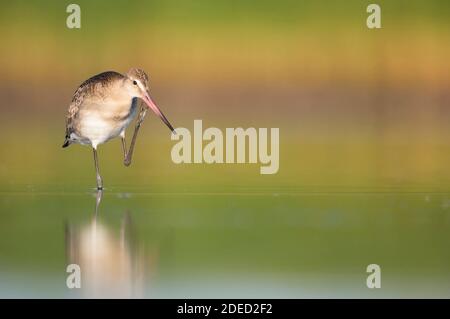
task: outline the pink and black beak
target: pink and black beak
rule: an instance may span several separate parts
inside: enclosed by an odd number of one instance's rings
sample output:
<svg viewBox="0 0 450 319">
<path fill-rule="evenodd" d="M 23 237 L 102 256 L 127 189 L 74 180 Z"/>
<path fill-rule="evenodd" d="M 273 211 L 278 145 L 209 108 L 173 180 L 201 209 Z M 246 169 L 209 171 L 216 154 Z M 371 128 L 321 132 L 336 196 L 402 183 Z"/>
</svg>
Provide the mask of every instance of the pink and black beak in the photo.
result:
<svg viewBox="0 0 450 319">
<path fill-rule="evenodd" d="M 144 95 L 143 99 L 144 101 L 151 110 L 165 123 L 172 132 L 174 134 L 176 134 L 176 132 L 170 123 L 162 112 L 156 105 L 151 98 L 148 92 L 147 91 Z"/>
</svg>

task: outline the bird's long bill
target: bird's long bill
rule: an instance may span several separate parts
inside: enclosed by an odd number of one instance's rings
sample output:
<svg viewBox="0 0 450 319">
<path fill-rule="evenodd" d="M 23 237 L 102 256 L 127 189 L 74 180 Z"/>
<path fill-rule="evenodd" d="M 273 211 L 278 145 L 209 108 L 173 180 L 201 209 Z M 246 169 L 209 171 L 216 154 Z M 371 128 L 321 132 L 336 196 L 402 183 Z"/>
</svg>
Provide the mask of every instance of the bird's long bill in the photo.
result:
<svg viewBox="0 0 450 319">
<path fill-rule="evenodd" d="M 151 96 L 147 93 L 146 93 L 143 99 L 144 101 L 153 112 L 167 125 L 172 132 L 172 133 L 176 134 L 175 130 L 162 112 L 156 105 L 150 97 Z"/>
</svg>

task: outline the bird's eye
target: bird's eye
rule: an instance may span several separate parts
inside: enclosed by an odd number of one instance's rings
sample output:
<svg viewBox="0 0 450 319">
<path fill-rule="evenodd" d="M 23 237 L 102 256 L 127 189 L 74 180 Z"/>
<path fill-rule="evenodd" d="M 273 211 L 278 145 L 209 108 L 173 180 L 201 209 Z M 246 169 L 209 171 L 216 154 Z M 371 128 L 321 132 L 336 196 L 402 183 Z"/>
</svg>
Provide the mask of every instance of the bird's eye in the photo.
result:
<svg viewBox="0 0 450 319">
<path fill-rule="evenodd" d="M 137 85 L 137 81 L 135 79 L 133 82 L 134 85 Z"/>
</svg>

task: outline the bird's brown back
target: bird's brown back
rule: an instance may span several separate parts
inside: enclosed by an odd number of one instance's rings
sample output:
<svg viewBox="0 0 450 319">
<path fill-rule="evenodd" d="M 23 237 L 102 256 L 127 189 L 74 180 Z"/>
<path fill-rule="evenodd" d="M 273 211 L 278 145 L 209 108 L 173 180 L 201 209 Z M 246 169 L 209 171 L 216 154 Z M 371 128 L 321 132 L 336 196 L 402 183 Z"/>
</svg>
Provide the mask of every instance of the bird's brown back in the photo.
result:
<svg viewBox="0 0 450 319">
<path fill-rule="evenodd" d="M 63 146 L 64 147 L 69 145 L 69 140 L 70 134 L 75 130 L 74 124 L 84 100 L 89 96 L 101 95 L 104 90 L 102 89 L 111 85 L 114 81 L 119 80 L 124 78 L 123 74 L 113 71 L 108 71 L 96 75 L 88 79 L 82 83 L 74 93 L 71 104 L 69 106 L 66 118 L 66 140 Z"/>
</svg>

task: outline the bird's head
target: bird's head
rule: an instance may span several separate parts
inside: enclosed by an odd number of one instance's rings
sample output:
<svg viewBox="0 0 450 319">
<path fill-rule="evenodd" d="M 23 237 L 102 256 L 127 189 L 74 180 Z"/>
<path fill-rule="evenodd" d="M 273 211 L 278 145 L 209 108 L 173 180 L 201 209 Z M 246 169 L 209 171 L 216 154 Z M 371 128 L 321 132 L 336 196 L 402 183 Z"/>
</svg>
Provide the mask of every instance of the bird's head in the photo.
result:
<svg viewBox="0 0 450 319">
<path fill-rule="evenodd" d="M 156 105 L 153 101 L 150 96 L 148 83 L 149 83 L 148 75 L 141 69 L 136 68 L 132 68 L 127 72 L 126 76 L 125 85 L 132 98 L 139 98 L 143 100 L 146 104 L 169 128 L 174 134 L 176 132 L 160 109 Z"/>
</svg>

